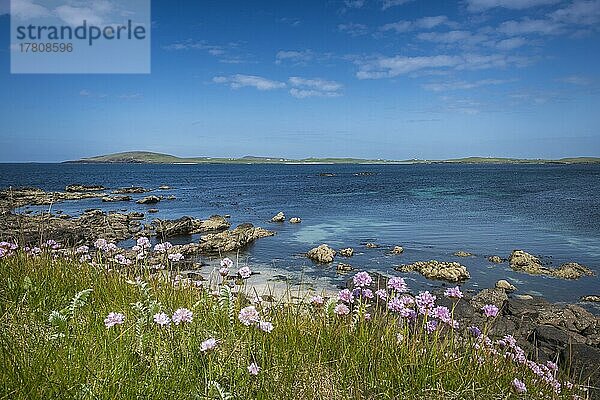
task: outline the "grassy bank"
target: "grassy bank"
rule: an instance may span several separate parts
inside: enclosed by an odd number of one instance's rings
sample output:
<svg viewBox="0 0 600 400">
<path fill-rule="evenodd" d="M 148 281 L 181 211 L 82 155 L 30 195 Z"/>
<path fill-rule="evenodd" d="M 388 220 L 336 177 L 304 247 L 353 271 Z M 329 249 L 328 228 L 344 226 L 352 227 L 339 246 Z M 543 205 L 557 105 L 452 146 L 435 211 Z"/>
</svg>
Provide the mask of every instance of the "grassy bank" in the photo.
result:
<svg viewBox="0 0 600 400">
<path fill-rule="evenodd" d="M 184 279 L 172 279 L 173 274 L 153 273 L 140 261 L 124 267 L 125 261 L 105 253 L 89 262 L 48 249 L 39 253 L 5 249 L 0 260 L 0 336 L 1 344 L 0 399 L 107 399 L 111 398 L 194 399 L 214 398 L 263 399 L 530 398 L 573 398 L 573 394 L 584 394 L 576 387 L 571 390 L 552 367 L 538 366 L 543 373 L 536 375 L 532 363 L 527 364 L 507 340 L 493 343 L 485 338 L 486 326 L 481 326 L 481 336 L 458 334 L 467 327 L 452 328 L 452 319 L 434 318 L 433 306 L 424 305 L 426 316 L 402 312 L 413 308 L 410 304 L 390 306 L 365 291 L 355 292 L 352 302 L 314 298 L 300 304 L 259 302 L 250 308 L 245 296 L 233 292 L 224 285 L 215 287 Z M 403 289 L 398 282 L 385 292 L 389 299 L 399 299 Z M 164 257 L 167 268 L 177 269 L 177 257 Z M 369 283 L 364 273 L 357 281 L 360 286 Z M 244 280 L 236 278 L 241 293 L 245 290 Z"/>
</svg>

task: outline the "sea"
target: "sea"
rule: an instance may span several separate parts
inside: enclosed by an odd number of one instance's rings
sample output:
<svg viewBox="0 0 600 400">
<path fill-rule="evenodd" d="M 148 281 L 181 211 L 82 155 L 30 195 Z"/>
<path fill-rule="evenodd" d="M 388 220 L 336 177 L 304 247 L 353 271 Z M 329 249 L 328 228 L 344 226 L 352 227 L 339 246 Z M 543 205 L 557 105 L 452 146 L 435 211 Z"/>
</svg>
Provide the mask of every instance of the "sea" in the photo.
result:
<svg viewBox="0 0 600 400">
<path fill-rule="evenodd" d="M 539 256 L 552 267 L 571 261 L 580 262 L 600 274 L 600 165 L 421 164 L 368 165 L 358 164 L 278 165 L 250 164 L 156 165 L 150 164 L 0 164 L 0 187 L 32 186 L 57 192 L 69 184 L 102 185 L 109 189 L 140 185 L 164 196 L 174 195 L 176 200 L 164 200 L 155 205 L 141 205 L 134 203 L 104 203 L 98 198 L 52 204 L 51 212 L 60 211 L 75 216 L 92 207 L 108 211 L 137 211 L 145 213 L 147 223 L 156 218 L 171 219 L 188 216 L 202 219 L 214 214 L 229 214 L 232 225 L 248 222 L 275 231 L 275 236 L 260 239 L 239 253 L 227 255 L 259 272 L 269 270 L 269 279 L 283 280 L 291 285 L 333 288 L 341 286 L 352 275 L 336 273 L 337 261 L 350 264 L 357 270 L 373 271 L 390 276 L 405 276 L 413 292 L 448 286 L 444 282 L 428 280 L 416 273 L 398 273 L 393 268 L 401 264 L 430 260 L 457 261 L 469 268 L 471 278 L 463 284 L 463 290 L 474 291 L 493 286 L 498 279 L 506 279 L 518 288 L 517 294 L 541 295 L 555 302 L 576 302 L 584 295 L 600 294 L 599 275 L 569 281 L 514 272 L 507 263 L 493 264 L 486 259 L 490 254 L 507 258 L 513 249 L 521 249 Z M 350 259 L 339 258 L 331 265 L 317 265 L 303 256 L 305 252 L 323 242 L 335 248 L 354 247 L 355 255 Z M 301 224 L 268 222 L 280 210 L 288 217 L 301 217 Z M 199 241 L 199 235 L 171 239 L 174 244 Z M 29 206 L 17 211 L 48 212 L 48 206 Z M 393 255 L 390 251 L 396 244 L 405 247 L 403 255 Z M 474 253 L 472 257 L 460 258 L 452 254 L 460 250 Z M 159 208 L 158 214 L 147 214 L 147 208 Z M 213 264 L 219 261 L 209 257 L 202 260 Z M 365 243 L 376 243 L 379 247 L 367 248 Z M 157 190 L 162 185 L 171 186 L 170 190 Z"/>
</svg>

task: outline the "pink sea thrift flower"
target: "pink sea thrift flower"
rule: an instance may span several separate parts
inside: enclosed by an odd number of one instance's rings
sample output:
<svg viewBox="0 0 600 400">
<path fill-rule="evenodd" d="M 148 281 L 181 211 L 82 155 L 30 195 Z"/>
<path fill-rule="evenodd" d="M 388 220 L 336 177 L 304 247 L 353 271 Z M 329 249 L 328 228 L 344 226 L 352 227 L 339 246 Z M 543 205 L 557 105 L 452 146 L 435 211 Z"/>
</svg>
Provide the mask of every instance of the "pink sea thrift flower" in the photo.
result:
<svg viewBox="0 0 600 400">
<path fill-rule="evenodd" d="M 316 296 L 312 296 L 309 301 L 313 306 L 322 306 L 324 303 L 324 299 L 323 297 L 319 295 L 314 295 Z"/>
<path fill-rule="evenodd" d="M 200 348 L 201 351 L 206 353 L 211 351 L 215 349 L 218 345 L 218 341 L 214 338 L 209 338 L 201 343 Z"/>
<path fill-rule="evenodd" d="M 418 293 L 420 294 L 415 297 L 415 303 L 420 314 L 425 315 L 427 314 L 429 310 L 433 308 L 435 304 L 436 296 L 433 295 L 428 291 Z"/>
<path fill-rule="evenodd" d="M 353 282 L 355 286 L 361 287 L 370 286 L 372 282 L 373 281 L 371 277 L 366 271 L 362 271 L 355 274 L 353 278 Z"/>
<path fill-rule="evenodd" d="M 254 306 L 248 306 L 240 310 L 238 317 L 239 321 L 244 325 L 249 326 L 260 321 L 260 316 L 258 312 Z"/>
<path fill-rule="evenodd" d="M 154 322 L 160 326 L 167 326 L 169 325 L 171 321 L 169 316 L 163 312 L 162 312 L 154 315 Z"/>
<path fill-rule="evenodd" d="M 172 320 L 175 325 L 179 325 L 181 323 L 188 323 L 192 322 L 193 318 L 193 314 L 189 309 L 185 308 L 178 308 L 174 313 L 172 317 Z"/>
<path fill-rule="evenodd" d="M 184 258 L 184 256 L 180 253 L 173 253 L 168 255 L 168 259 L 173 262 L 178 262 L 183 260 Z"/>
<path fill-rule="evenodd" d="M 114 258 L 117 263 L 123 265 L 129 265 L 131 264 L 131 260 L 130 260 L 123 255 L 121 254 L 117 254 Z"/>
<path fill-rule="evenodd" d="M 259 329 L 263 331 L 263 332 L 270 333 L 273 329 L 274 328 L 272 323 L 267 321 L 260 321 L 258 324 Z"/>
<path fill-rule="evenodd" d="M 338 316 L 342 316 L 347 315 L 350 313 L 350 309 L 344 304 L 339 304 L 335 306 L 334 311 Z"/>
<path fill-rule="evenodd" d="M 380 289 L 375 292 L 375 294 L 376 296 L 383 301 L 386 301 L 388 296 L 388 295 L 385 289 Z"/>
<path fill-rule="evenodd" d="M 343 302 L 347 303 L 351 303 L 354 301 L 354 297 L 349 289 L 342 289 L 338 294 L 338 299 Z"/>
<path fill-rule="evenodd" d="M 173 247 L 171 243 L 169 242 L 162 242 L 164 243 L 159 243 L 154 246 L 154 251 L 160 253 L 164 253 L 166 252 Z"/>
<path fill-rule="evenodd" d="M 398 293 L 404 293 L 408 292 L 408 287 L 404 279 L 400 277 L 393 277 L 388 280 L 388 282 L 387 287 L 393 290 Z"/>
<path fill-rule="evenodd" d="M 137 239 L 136 244 L 142 249 L 146 249 L 151 247 L 151 245 L 149 239 L 146 237 L 141 237 Z"/>
<path fill-rule="evenodd" d="M 514 388 L 517 393 L 526 393 L 527 391 L 526 386 L 523 382 L 516 378 L 515 378 L 512 383 Z"/>
<path fill-rule="evenodd" d="M 100 239 L 102 238 L 98 239 L 94 242 L 94 246 L 102 251 L 106 251 L 106 246 L 107 248 L 108 242 L 104 239 Z"/>
<path fill-rule="evenodd" d="M 397 297 L 393 297 L 395 298 L 390 299 L 387 304 L 388 309 L 394 312 L 400 312 L 401 310 L 405 308 L 405 304 Z"/>
<path fill-rule="evenodd" d="M 458 299 L 459 299 L 463 298 L 463 294 L 458 286 L 457 286 L 453 288 L 447 288 L 444 293 L 445 296 L 449 298 Z"/>
<path fill-rule="evenodd" d="M 219 274 L 223 277 L 224 277 L 228 276 L 230 271 L 229 270 L 227 267 L 222 267 L 220 268 L 219 269 Z"/>
<path fill-rule="evenodd" d="M 82 245 L 77 248 L 75 252 L 77 254 L 87 254 L 89 251 L 89 247 L 85 245 Z"/>
<path fill-rule="evenodd" d="M 487 304 L 488 305 L 484 305 L 481 309 L 486 317 L 491 318 L 491 317 L 495 317 L 498 315 L 499 309 L 495 305 Z"/>
<path fill-rule="evenodd" d="M 247 266 L 242 266 L 238 271 L 239 276 L 240 276 L 244 279 L 248 279 L 252 274 L 252 273 L 251 269 Z"/>
<path fill-rule="evenodd" d="M 229 258 L 227 257 L 220 261 L 220 263 L 221 267 L 228 268 L 232 268 L 234 264 L 234 262 Z"/>
<path fill-rule="evenodd" d="M 426 329 L 429 334 L 433 332 L 437 329 L 438 323 L 438 321 L 436 320 L 431 320 L 426 323 Z"/>
<path fill-rule="evenodd" d="M 116 325 L 120 325 L 124 323 L 125 316 L 124 315 L 120 313 L 110 312 L 106 318 L 104 319 L 104 323 L 107 329 L 112 327 Z"/>
<path fill-rule="evenodd" d="M 361 293 L 359 294 L 363 297 L 367 299 L 372 299 L 374 296 L 372 290 L 367 288 L 368 289 L 362 289 Z"/>
<path fill-rule="evenodd" d="M 259 374 L 260 368 L 256 363 L 252 362 L 247 368 L 250 374 L 255 376 Z"/>
</svg>

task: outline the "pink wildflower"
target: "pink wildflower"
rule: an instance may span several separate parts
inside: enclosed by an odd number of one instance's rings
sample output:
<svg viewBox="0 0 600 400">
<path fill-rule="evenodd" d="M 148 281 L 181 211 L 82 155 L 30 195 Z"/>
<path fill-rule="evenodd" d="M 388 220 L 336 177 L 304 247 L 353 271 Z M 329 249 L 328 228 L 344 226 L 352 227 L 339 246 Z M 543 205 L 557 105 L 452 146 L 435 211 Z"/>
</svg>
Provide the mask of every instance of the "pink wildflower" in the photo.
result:
<svg viewBox="0 0 600 400">
<path fill-rule="evenodd" d="M 250 374 L 255 376 L 259 374 L 260 368 L 256 363 L 252 362 L 247 368 Z"/>
<path fill-rule="evenodd" d="M 400 277 L 393 277 L 388 280 L 388 282 L 387 287 L 393 290 L 398 293 L 404 293 L 408 292 L 408 288 L 406 283 L 404 279 Z"/>
<path fill-rule="evenodd" d="M 313 306 L 322 306 L 324 303 L 324 299 L 323 297 L 319 295 L 314 295 L 316 296 L 311 297 L 309 301 Z"/>
<path fill-rule="evenodd" d="M 173 262 L 183 261 L 184 257 L 181 253 L 173 253 L 168 255 L 168 259 Z"/>
<path fill-rule="evenodd" d="M 244 279 L 248 279 L 252 274 L 252 273 L 251 269 L 247 266 L 242 266 L 238 271 L 239 276 L 243 278 Z"/>
<path fill-rule="evenodd" d="M 527 391 L 526 386 L 523 382 L 516 378 L 515 378 L 512 383 L 514 388 L 517 393 L 526 393 Z"/>
<path fill-rule="evenodd" d="M 234 263 L 231 259 L 226 257 L 220 262 L 221 267 L 228 268 L 232 268 L 234 264 Z"/>
<path fill-rule="evenodd" d="M 348 303 L 352 303 L 354 300 L 354 298 L 351 291 L 348 289 L 342 289 L 338 294 L 338 299 L 343 302 Z"/>
<path fill-rule="evenodd" d="M 347 315 L 350 313 L 350 309 L 344 304 L 339 304 L 335 306 L 334 311 L 338 316 L 342 316 Z"/>
<path fill-rule="evenodd" d="M 444 293 L 445 296 L 449 298 L 458 299 L 459 299 L 463 298 L 463 294 L 458 286 L 457 286 L 453 288 L 447 288 Z"/>
<path fill-rule="evenodd" d="M 215 349 L 217 348 L 218 342 L 215 338 L 209 338 L 201 343 L 200 348 L 201 351 L 206 353 Z"/>
<path fill-rule="evenodd" d="M 499 309 L 495 305 L 487 304 L 488 305 L 484 305 L 481 309 L 486 317 L 491 318 L 491 317 L 495 317 L 498 315 Z"/>
<path fill-rule="evenodd" d="M 174 313 L 172 317 L 172 320 L 175 325 L 178 325 L 183 322 L 184 323 L 188 323 L 192 322 L 193 318 L 193 314 L 189 309 L 185 308 L 178 308 Z"/>
<path fill-rule="evenodd" d="M 259 322 L 260 318 L 259 314 L 255 307 L 253 306 L 248 306 L 240 310 L 238 317 L 239 321 L 244 325 L 249 326 L 255 323 Z"/>
<path fill-rule="evenodd" d="M 154 315 L 154 322 L 160 326 L 168 326 L 170 323 L 170 317 L 166 314 L 162 312 Z"/>
<path fill-rule="evenodd" d="M 353 278 L 353 282 L 355 286 L 361 287 L 370 286 L 372 282 L 373 281 L 371 277 L 366 271 L 362 271 L 355 274 Z"/>
<path fill-rule="evenodd" d="M 112 327 L 116 325 L 120 325 L 124 323 L 125 316 L 124 315 L 120 313 L 110 312 L 106 318 L 104 319 L 104 323 L 107 329 Z"/>
<path fill-rule="evenodd" d="M 263 331 L 263 332 L 270 333 L 273 329 L 274 328 L 272 323 L 267 321 L 260 321 L 258 324 L 259 329 Z"/>
</svg>

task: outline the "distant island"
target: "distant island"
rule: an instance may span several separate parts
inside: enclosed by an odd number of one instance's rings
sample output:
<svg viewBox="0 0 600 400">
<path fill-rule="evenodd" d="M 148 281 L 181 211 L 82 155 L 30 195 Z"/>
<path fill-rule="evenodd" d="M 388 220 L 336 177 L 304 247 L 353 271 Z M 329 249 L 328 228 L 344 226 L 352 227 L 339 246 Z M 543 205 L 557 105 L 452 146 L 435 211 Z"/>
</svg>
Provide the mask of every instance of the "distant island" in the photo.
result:
<svg viewBox="0 0 600 400">
<path fill-rule="evenodd" d="M 423 164 L 446 163 L 477 164 L 600 164 L 600 157 L 578 157 L 555 159 L 530 159 L 483 157 L 471 157 L 441 160 L 412 159 L 406 160 L 367 159 L 351 158 L 314 158 L 292 159 L 277 157 L 244 156 L 240 158 L 206 157 L 200 157 L 184 158 L 171 155 L 144 151 L 132 151 L 98 156 L 69 161 L 64 163 L 129 163 L 152 164 L 278 164 Z"/>
</svg>

